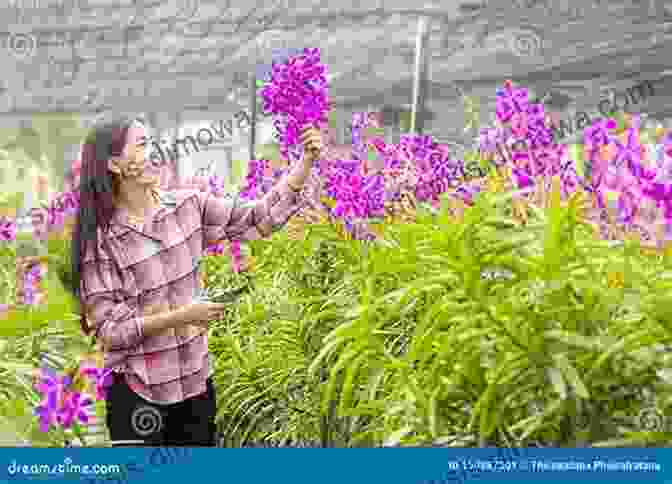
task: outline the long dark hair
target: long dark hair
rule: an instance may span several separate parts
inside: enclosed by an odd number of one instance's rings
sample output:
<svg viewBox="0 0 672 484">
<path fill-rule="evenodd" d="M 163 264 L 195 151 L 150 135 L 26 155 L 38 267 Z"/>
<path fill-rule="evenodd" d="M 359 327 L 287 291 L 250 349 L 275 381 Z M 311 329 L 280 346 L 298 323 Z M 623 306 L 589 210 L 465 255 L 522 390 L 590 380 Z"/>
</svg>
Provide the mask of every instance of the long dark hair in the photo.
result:
<svg viewBox="0 0 672 484">
<path fill-rule="evenodd" d="M 115 212 L 115 200 L 119 193 L 119 180 L 116 175 L 108 170 L 109 159 L 121 156 L 126 145 L 129 128 L 136 122 L 145 124 L 141 118 L 134 116 L 118 116 L 114 118 L 100 120 L 89 132 L 82 146 L 79 193 L 80 205 L 76 215 L 71 248 L 71 287 L 81 303 L 81 317 L 80 324 L 83 332 L 88 335 L 92 329 L 88 324 L 86 318 L 86 309 L 83 303 L 80 287 L 82 275 L 82 262 L 89 248 L 93 247 L 93 253 L 97 255 L 98 239 L 98 227 L 106 231 Z M 101 264 L 96 264 L 99 271 Z"/>
</svg>

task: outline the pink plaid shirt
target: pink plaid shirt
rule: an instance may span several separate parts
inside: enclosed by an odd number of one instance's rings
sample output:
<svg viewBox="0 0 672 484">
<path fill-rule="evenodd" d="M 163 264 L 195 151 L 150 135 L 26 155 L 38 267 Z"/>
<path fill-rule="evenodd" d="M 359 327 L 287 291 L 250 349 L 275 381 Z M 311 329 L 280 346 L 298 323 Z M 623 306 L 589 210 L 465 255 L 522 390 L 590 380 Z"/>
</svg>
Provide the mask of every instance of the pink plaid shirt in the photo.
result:
<svg viewBox="0 0 672 484">
<path fill-rule="evenodd" d="M 139 395 L 151 402 L 166 404 L 179 402 L 206 391 L 206 380 L 211 373 L 206 330 L 189 325 L 166 331 L 160 335 L 145 337 L 142 330 L 143 316 L 155 312 L 152 308 L 171 310 L 190 304 L 202 295 L 199 267 L 204 250 L 210 242 L 224 239 L 245 241 L 262 238 L 281 228 L 298 209 L 300 198 L 283 180 L 259 202 L 244 202 L 235 197 L 222 197 L 195 191 L 162 192 L 160 209 L 140 228 L 131 226 L 122 214 L 116 213 L 107 232 L 99 228 L 97 255 L 100 259 L 102 280 L 98 273 L 91 249 L 83 259 L 81 291 L 88 321 L 104 349 L 105 367 L 125 374 L 126 383 Z M 105 251 L 104 242 L 110 247 Z"/>
</svg>

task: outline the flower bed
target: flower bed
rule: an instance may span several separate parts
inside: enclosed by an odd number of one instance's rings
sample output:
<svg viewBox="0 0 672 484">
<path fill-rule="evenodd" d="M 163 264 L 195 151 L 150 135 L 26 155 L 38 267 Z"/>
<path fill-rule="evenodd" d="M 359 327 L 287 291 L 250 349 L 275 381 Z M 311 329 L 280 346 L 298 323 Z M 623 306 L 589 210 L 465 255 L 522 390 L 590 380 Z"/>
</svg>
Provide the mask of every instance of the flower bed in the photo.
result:
<svg viewBox="0 0 672 484">
<path fill-rule="evenodd" d="M 230 444 L 320 442 L 325 445 L 564 445 L 649 445 L 666 442 L 666 435 L 643 431 L 636 417 L 647 408 L 666 409 L 670 385 L 660 370 L 669 366 L 669 355 L 662 350 L 669 344 L 670 258 L 641 254 L 631 242 L 619 246 L 595 240 L 592 230 L 577 221 L 576 207 L 561 205 L 558 186 L 547 212 L 533 212 L 524 226 L 506 214 L 508 203 L 486 193 L 457 221 L 446 208 L 437 213 L 420 213 L 415 223 L 389 223 L 381 243 L 342 239 L 331 224 L 309 225 L 305 240 L 291 240 L 284 234 L 253 244 L 255 293 L 245 297 L 213 331 L 210 343 L 217 360 L 215 379 L 221 396 L 220 413 Z M 212 274 L 226 272 L 212 265 Z"/>
</svg>

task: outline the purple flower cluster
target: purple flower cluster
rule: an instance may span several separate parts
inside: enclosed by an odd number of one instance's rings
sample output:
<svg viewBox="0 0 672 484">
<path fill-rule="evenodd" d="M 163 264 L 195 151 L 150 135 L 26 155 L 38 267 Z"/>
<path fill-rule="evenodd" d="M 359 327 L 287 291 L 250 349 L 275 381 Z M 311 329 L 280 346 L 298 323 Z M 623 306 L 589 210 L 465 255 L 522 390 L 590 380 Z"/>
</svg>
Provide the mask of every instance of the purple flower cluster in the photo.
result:
<svg viewBox="0 0 672 484">
<path fill-rule="evenodd" d="M 335 202 L 331 211 L 332 215 L 338 218 L 350 220 L 384 216 L 385 203 L 385 185 L 383 176 L 379 174 L 365 175 L 360 170 L 354 171 L 344 163 L 347 168 L 341 168 L 333 167 L 331 172 L 327 176 L 325 182 L 325 191 Z"/>
<path fill-rule="evenodd" d="M 285 63 L 274 64 L 270 82 L 266 83 L 262 89 L 261 94 L 264 100 L 264 110 L 279 117 L 274 122 L 280 141 L 280 147 L 283 158 L 292 159 L 296 157 L 296 151 L 290 152 L 290 148 L 300 146 L 299 137 L 301 132 L 306 126 L 327 123 L 327 114 L 330 108 L 330 102 L 328 94 L 327 69 L 320 61 L 320 54 L 319 49 L 305 49 L 302 55 L 289 58 Z"/>
<path fill-rule="evenodd" d="M 66 429 L 77 423 L 90 424 L 93 411 L 92 407 L 94 400 L 86 394 L 73 389 L 73 378 L 67 375 L 58 376 L 52 370 L 42 369 L 35 388 L 42 394 L 42 399 L 34 411 L 40 422 L 40 429 L 44 432 L 48 432 L 52 425 L 55 427 L 60 426 Z M 89 377 L 95 388 L 96 394 L 96 399 L 101 400 L 106 398 L 105 388 L 112 383 L 111 370 L 92 368 L 85 368 L 81 370 L 82 375 Z"/>
<path fill-rule="evenodd" d="M 530 103 L 528 90 L 524 88 L 514 88 L 511 81 L 506 81 L 504 87 L 498 90 L 496 96 L 496 117 L 500 123 L 509 123 L 508 130 L 516 141 L 523 140 L 532 149 L 549 147 L 555 143 L 552 129 L 547 121 L 543 104 L 537 103 Z M 487 133 L 491 136 L 488 141 L 492 141 L 492 136 L 501 138 L 501 130 L 495 129 L 495 133 Z"/>
<path fill-rule="evenodd" d="M 617 193 L 616 209 L 620 222 L 629 227 L 634 227 L 637 216 L 644 213 L 644 206 L 651 202 L 662 211 L 668 230 L 672 224 L 672 182 L 666 174 L 672 166 L 672 150 L 664 149 L 666 145 L 672 148 L 670 135 L 663 140 L 662 149 L 658 150 L 656 164 L 648 166 L 644 163 L 647 156 L 647 149 L 640 141 L 639 116 L 632 116 L 628 127 L 620 136 L 614 132 L 618 125 L 614 120 L 598 121 L 584 131 L 584 141 L 587 155 L 592 166 L 592 184 L 591 188 L 593 192 L 604 192 L 611 191 Z"/>
<path fill-rule="evenodd" d="M 452 187 L 464 176 L 464 161 L 451 159 L 449 151 L 438 144 L 429 136 L 419 136 L 411 135 L 401 137 L 400 150 L 405 156 L 413 170 L 412 180 L 413 184 L 412 189 L 417 200 L 421 202 L 438 203 L 439 199 L 442 194 L 450 192 Z"/>
<path fill-rule="evenodd" d="M 222 176 L 212 175 L 208 180 L 208 188 L 210 192 L 217 195 L 223 195 L 226 191 L 226 180 Z"/>
<path fill-rule="evenodd" d="M 17 226 L 15 221 L 7 217 L 0 217 L 0 241 L 5 242 L 13 242 L 16 240 L 17 232 Z"/>
<path fill-rule="evenodd" d="M 207 247 L 206 251 L 206 255 L 211 255 L 215 256 L 220 255 L 224 255 L 226 251 L 226 247 L 224 243 L 223 242 L 219 242 L 217 243 L 211 244 Z"/>
<path fill-rule="evenodd" d="M 351 131 L 352 129 L 352 147 L 353 145 L 352 154 L 353 158 L 360 160 L 366 159 L 368 152 L 368 147 L 364 140 L 363 131 L 368 127 L 369 121 L 368 113 L 362 112 L 357 112 L 352 115 Z"/>
<path fill-rule="evenodd" d="M 43 263 L 35 263 L 24 273 L 23 280 L 23 304 L 31 306 L 39 302 L 40 289 L 40 284 L 46 272 Z"/>
<path fill-rule="evenodd" d="M 245 179 L 245 183 L 239 194 L 240 197 L 247 200 L 253 200 L 258 199 L 270 191 L 273 186 L 287 173 L 286 169 L 274 169 L 270 160 L 261 159 L 263 160 L 250 160 L 248 166 L 248 171 Z"/>
<path fill-rule="evenodd" d="M 550 177 L 560 175 L 563 196 L 568 197 L 580 188 L 591 194 L 596 202 L 597 218 L 602 224 L 611 218 L 606 214 L 611 206 L 616 212 L 620 223 L 633 229 L 643 227 L 637 223 L 647 217 L 652 224 L 656 219 L 643 208 L 650 201 L 663 212 L 668 231 L 672 228 L 672 133 L 666 136 L 656 152 L 656 165 L 646 165 L 647 150 L 640 140 L 639 116 L 630 116 L 625 131 L 616 133 L 617 123 L 614 119 L 597 120 L 584 130 L 584 152 L 590 176 L 584 179 L 578 175 L 574 161 L 567 159 L 567 146 L 554 143 L 552 129 L 547 120 L 542 106 L 529 103 L 528 91 L 524 88 L 514 88 L 511 82 L 507 81 L 503 89 L 498 90 L 496 116 L 502 126 L 481 131 L 480 149 L 487 153 L 499 153 L 505 162 L 512 163 L 513 179 L 518 188 L 531 188 L 537 183 L 548 185 Z M 504 157 L 502 148 L 509 148 L 510 157 Z"/>
<path fill-rule="evenodd" d="M 76 215 L 80 203 L 78 191 L 68 191 L 59 194 L 44 207 L 40 209 L 33 209 L 33 225 L 36 238 L 42 239 L 48 233 L 60 233 L 64 228 L 66 218 L 72 216 Z"/>
</svg>

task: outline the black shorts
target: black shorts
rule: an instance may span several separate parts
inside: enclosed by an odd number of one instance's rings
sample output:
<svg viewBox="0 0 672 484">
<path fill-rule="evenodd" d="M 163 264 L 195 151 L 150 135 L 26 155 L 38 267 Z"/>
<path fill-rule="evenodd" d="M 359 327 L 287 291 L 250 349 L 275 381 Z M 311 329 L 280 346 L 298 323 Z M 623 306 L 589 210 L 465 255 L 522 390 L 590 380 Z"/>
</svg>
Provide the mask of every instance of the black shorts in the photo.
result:
<svg viewBox="0 0 672 484">
<path fill-rule="evenodd" d="M 108 391 L 106 404 L 107 410 L 106 421 L 113 446 L 215 446 L 217 433 L 215 421 L 216 409 L 216 398 L 211 379 L 207 379 L 207 392 L 177 403 L 162 405 L 150 403 L 141 397 L 128 386 L 123 375 L 114 372 L 114 380 Z"/>
</svg>

